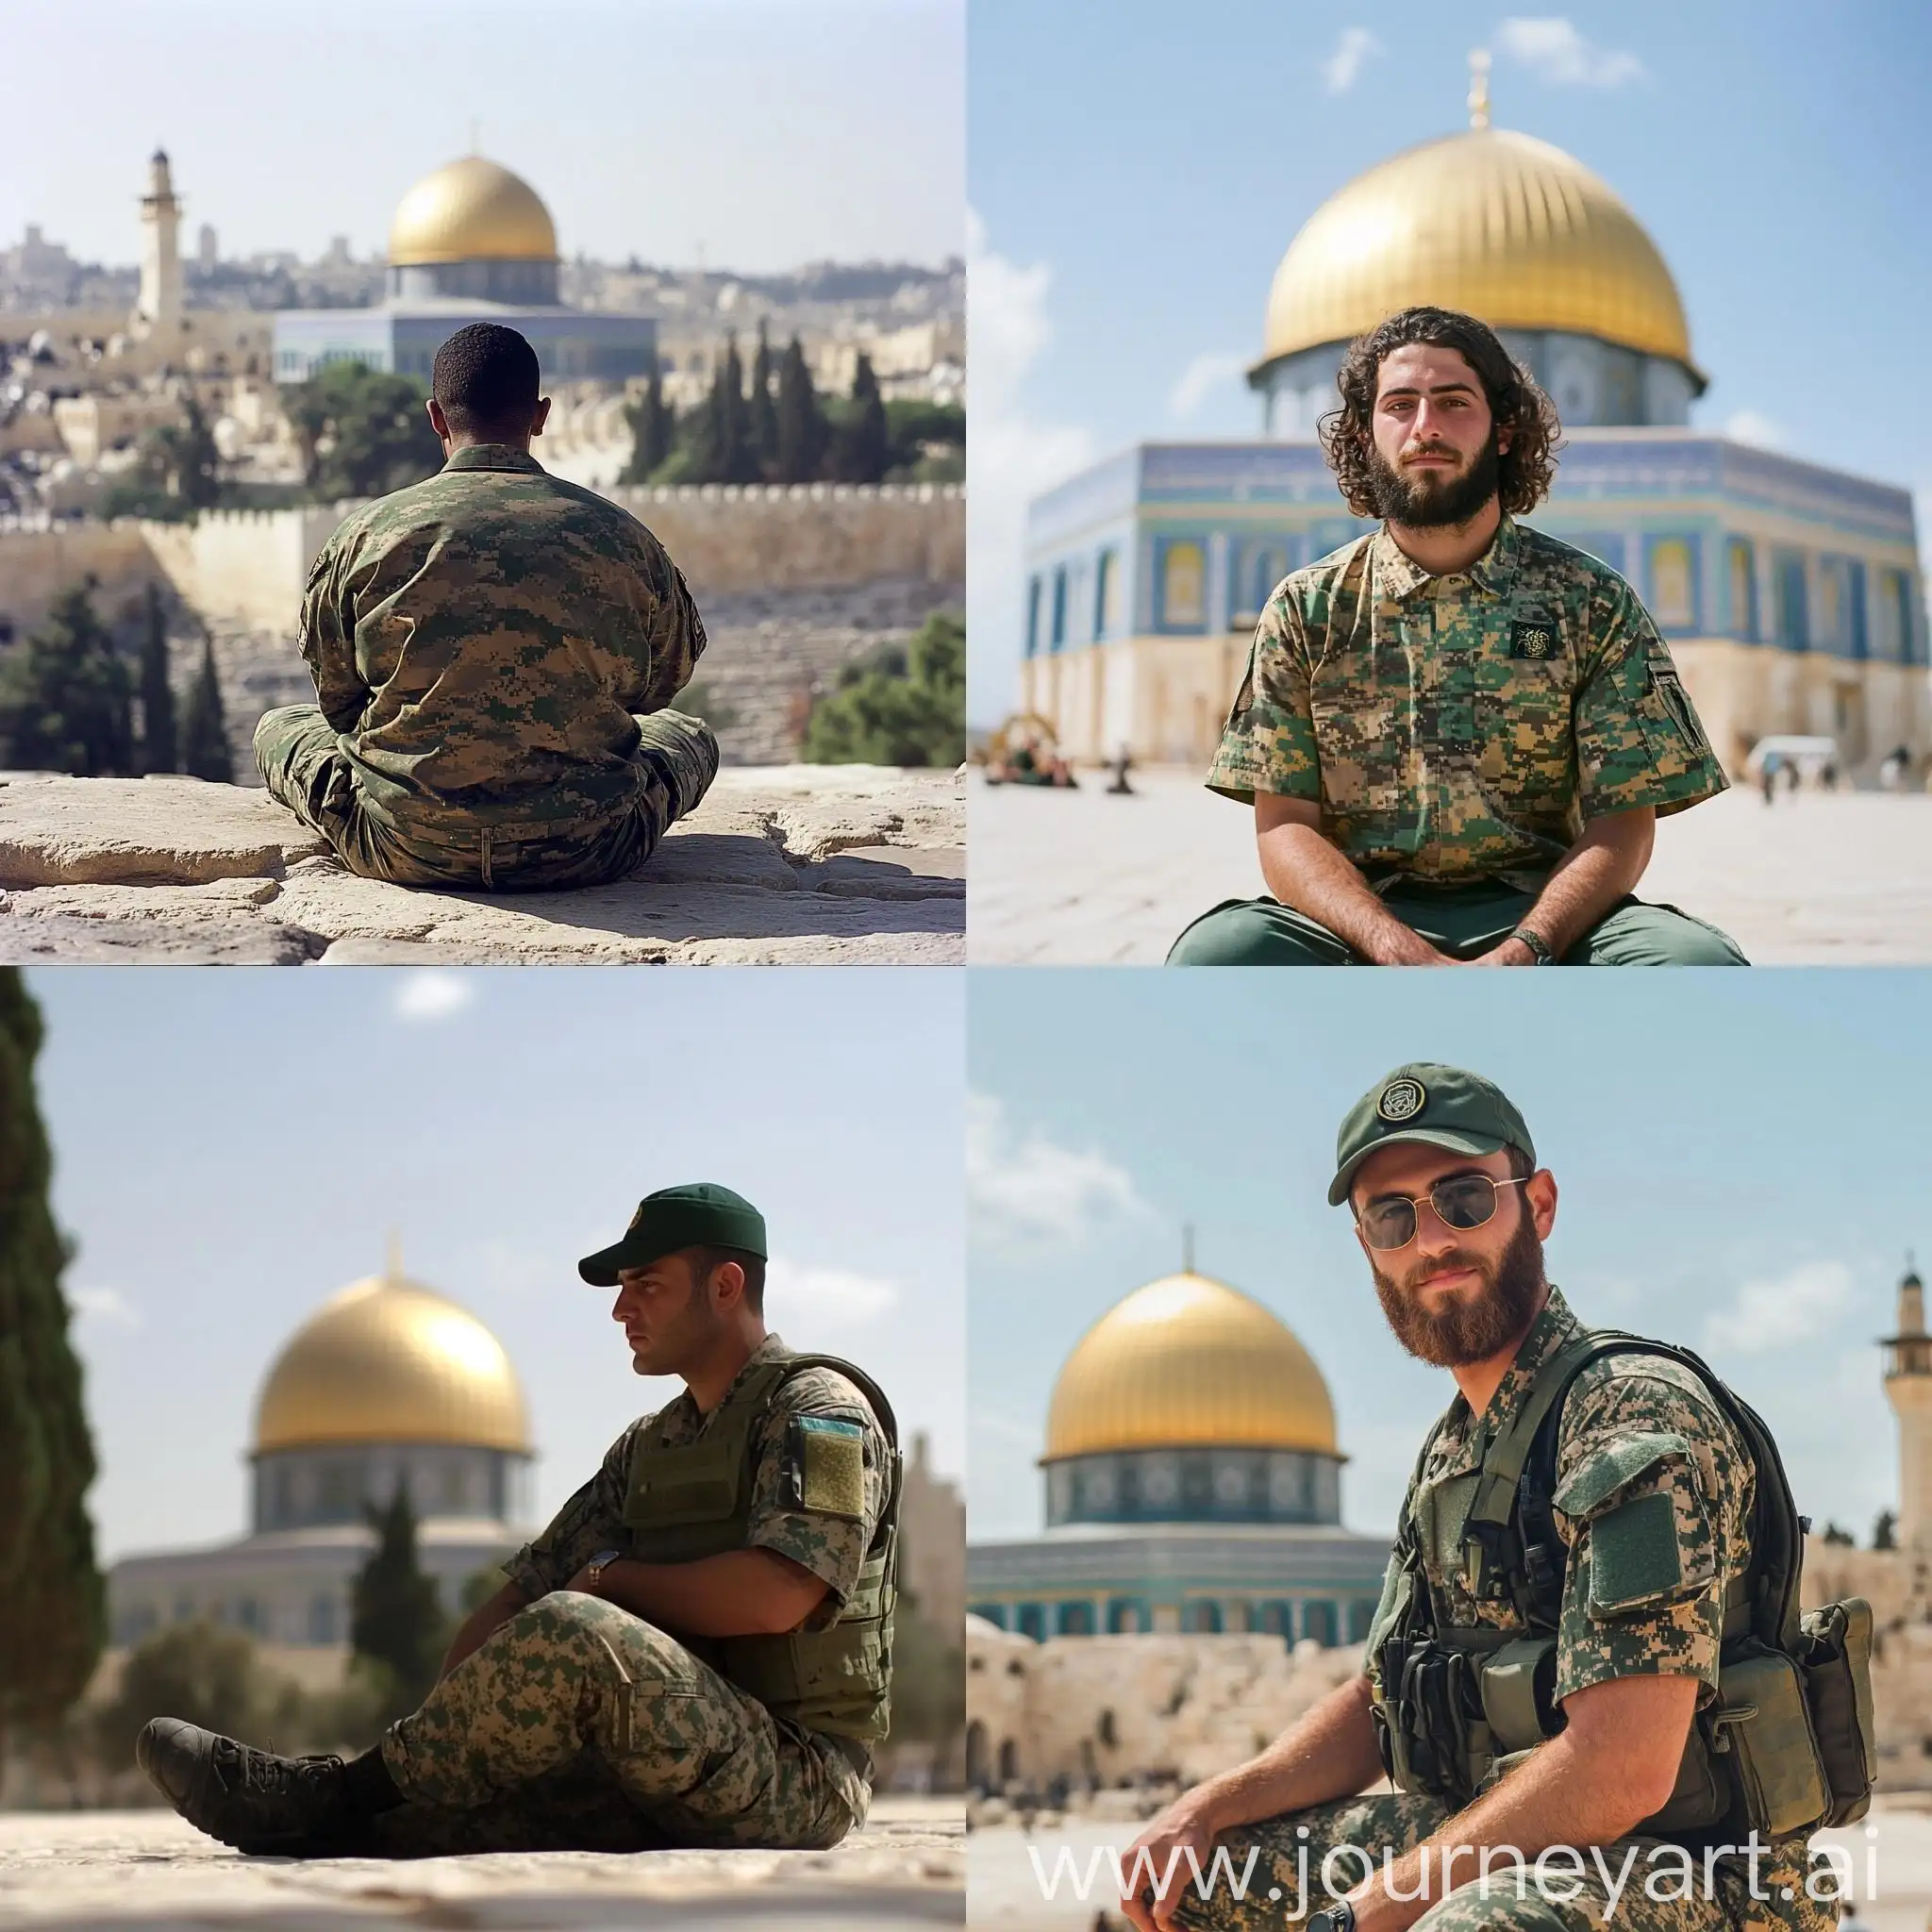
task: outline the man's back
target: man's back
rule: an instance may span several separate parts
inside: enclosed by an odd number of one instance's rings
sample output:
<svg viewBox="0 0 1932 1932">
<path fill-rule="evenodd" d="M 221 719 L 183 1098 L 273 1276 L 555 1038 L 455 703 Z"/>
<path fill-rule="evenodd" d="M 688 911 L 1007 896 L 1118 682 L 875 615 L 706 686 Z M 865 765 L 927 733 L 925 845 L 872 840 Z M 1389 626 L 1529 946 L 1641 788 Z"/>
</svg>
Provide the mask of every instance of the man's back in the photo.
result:
<svg viewBox="0 0 1932 1932">
<path fill-rule="evenodd" d="M 367 804 L 405 829 L 458 819 L 480 825 L 579 825 L 625 811 L 641 787 L 635 714 L 660 710 L 689 677 L 706 641 L 702 624 L 682 577 L 652 533 L 617 505 L 546 473 L 534 458 L 507 444 L 458 447 L 440 475 L 369 505 L 342 524 L 317 558 L 305 593 L 301 641 L 326 720 L 338 734 Z"/>
</svg>

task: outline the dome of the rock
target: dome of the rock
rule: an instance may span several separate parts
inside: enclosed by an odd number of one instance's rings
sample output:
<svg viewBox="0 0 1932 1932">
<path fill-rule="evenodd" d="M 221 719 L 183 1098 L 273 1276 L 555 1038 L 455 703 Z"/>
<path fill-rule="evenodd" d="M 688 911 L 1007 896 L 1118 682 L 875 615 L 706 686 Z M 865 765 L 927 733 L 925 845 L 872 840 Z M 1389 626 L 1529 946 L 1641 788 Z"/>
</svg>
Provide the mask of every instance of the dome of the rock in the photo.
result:
<svg viewBox="0 0 1932 1932">
<path fill-rule="evenodd" d="M 521 177 L 496 163 L 474 154 L 445 165 L 416 183 L 398 204 L 391 228 L 388 257 L 392 267 L 489 260 L 556 260 L 558 253 L 555 226 L 541 199 Z"/>
</svg>

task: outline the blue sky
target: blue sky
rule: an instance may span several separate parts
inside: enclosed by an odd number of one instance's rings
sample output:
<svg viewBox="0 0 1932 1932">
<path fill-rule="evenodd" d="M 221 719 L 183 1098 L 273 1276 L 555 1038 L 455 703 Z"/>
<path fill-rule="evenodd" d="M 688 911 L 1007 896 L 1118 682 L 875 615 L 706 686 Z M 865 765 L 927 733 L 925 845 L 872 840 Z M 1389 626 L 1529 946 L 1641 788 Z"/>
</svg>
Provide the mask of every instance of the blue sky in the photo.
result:
<svg viewBox="0 0 1932 1932">
<path fill-rule="evenodd" d="M 1932 175 L 1932 12 L 1911 0 L 1621 1 L 1528 18 L 1495 9 L 1339 0 L 972 0 L 968 54 L 969 197 L 973 208 L 972 716 L 995 722 L 1017 693 L 1021 509 L 1029 495 L 1108 451 L 1141 438 L 1255 436 L 1260 413 L 1238 371 L 1257 358 L 1266 294 L 1277 261 L 1302 223 L 1338 187 L 1391 153 L 1465 125 L 1469 50 L 1491 47 L 1493 120 L 1566 147 L 1622 194 L 1660 247 L 1684 296 L 1695 357 L 1713 381 L 1693 420 L 1919 491 L 1924 542 L 1932 468 L 1915 413 L 1887 402 L 1883 371 L 1921 355 L 1932 282 L 1924 192 Z"/>
<path fill-rule="evenodd" d="M 1344 1210 L 1325 1207 L 1337 1124 L 1359 1095 L 1393 1066 L 1419 1058 L 1468 1065 L 1496 1080 L 1519 1106 L 1561 1193 L 1547 1267 L 1583 1319 L 1689 1343 L 1764 1414 L 1779 1441 L 1802 1510 L 1869 1539 L 1876 1511 L 1896 1505 L 1896 1441 L 1874 1339 L 1891 1331 L 1906 1249 L 1932 1259 L 1932 1042 L 1925 974 L 1879 971 L 1531 976 L 1505 986 L 1462 974 L 1406 974 L 1397 1002 L 1373 975 L 1167 975 L 1104 971 L 974 973 L 969 992 L 970 1519 L 973 1539 L 1032 1534 L 1041 1524 L 1039 1456 L 1053 1377 L 1079 1336 L 1125 1292 L 1180 1266 L 1182 1223 L 1195 1224 L 1197 1266 L 1264 1301 L 1298 1333 L 1325 1374 L 1339 1418 L 1344 1521 L 1364 1533 L 1389 1528 L 1426 1424 L 1454 1395 L 1449 1375 L 1406 1357 L 1388 1333 Z"/>
<path fill-rule="evenodd" d="M 55 1153 L 57 1215 L 79 1248 L 66 1276 L 102 1472 L 91 1500 L 105 1554 L 227 1538 L 246 1527 L 246 1445 L 258 1387 L 281 1343 L 312 1310 L 348 1281 L 380 1271 L 388 1229 L 400 1232 L 406 1273 L 454 1297 L 495 1331 L 521 1374 L 538 1449 L 537 1499 L 545 1517 L 587 1476 L 626 1422 L 671 1398 L 676 1385 L 634 1376 L 606 1294 L 578 1281 L 575 1259 L 616 1238 L 645 1191 L 704 1177 L 736 1186 L 765 1212 L 774 1247 L 767 1316 L 791 1345 L 848 1354 L 874 1374 L 892 1399 L 906 1442 L 925 1429 L 941 1471 L 963 1470 L 962 974 L 914 970 L 678 973 L 548 968 L 451 972 L 62 969 L 28 974 L 49 1028 L 39 1090 Z"/>
<path fill-rule="evenodd" d="M 820 258 L 940 260 L 962 249 L 964 0 L 568 0 L 535 8 L 504 0 L 333 0 L 325 8 L 246 0 L 0 0 L 0 47 L 9 51 L 6 166 L 0 169 L 0 247 L 13 244 L 30 220 L 84 259 L 138 260 L 138 198 L 155 142 L 168 148 L 187 208 L 186 242 L 208 221 L 232 256 L 277 247 L 315 257 L 340 233 L 363 256 L 384 249 L 395 203 L 420 175 L 469 150 L 473 119 L 484 152 L 523 175 L 548 202 L 564 253 L 771 272 Z"/>
</svg>

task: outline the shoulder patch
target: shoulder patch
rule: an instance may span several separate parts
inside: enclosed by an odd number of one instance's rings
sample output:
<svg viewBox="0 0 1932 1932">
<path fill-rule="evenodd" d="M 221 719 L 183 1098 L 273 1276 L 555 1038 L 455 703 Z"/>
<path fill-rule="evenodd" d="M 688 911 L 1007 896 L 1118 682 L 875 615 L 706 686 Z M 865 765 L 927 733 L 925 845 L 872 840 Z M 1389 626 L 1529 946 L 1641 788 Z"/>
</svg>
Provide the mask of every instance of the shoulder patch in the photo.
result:
<svg viewBox="0 0 1932 1932">
<path fill-rule="evenodd" d="M 792 1505 L 805 1512 L 860 1521 L 864 1513 L 864 1431 L 858 1424 L 823 1416 L 796 1415 L 789 1424 Z"/>
</svg>

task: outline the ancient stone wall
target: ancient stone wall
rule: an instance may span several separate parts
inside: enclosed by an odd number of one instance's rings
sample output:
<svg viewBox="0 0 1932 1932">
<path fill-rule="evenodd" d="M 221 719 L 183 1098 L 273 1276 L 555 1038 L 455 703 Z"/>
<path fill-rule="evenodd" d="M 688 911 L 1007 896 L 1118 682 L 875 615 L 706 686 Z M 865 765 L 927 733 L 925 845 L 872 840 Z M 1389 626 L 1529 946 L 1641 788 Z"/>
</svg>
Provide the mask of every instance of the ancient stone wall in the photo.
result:
<svg viewBox="0 0 1932 1932">
<path fill-rule="evenodd" d="M 109 618 L 142 596 L 148 582 L 165 578 L 138 524 L 88 522 L 40 528 L 0 530 L 0 642 L 22 640 L 44 620 L 55 595 L 92 574 L 100 582 L 95 608 Z"/>
</svg>

